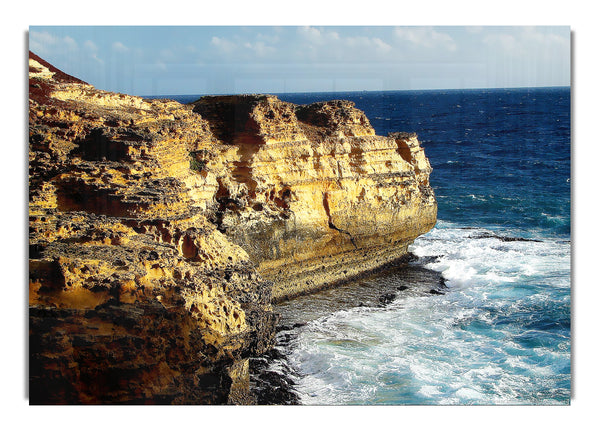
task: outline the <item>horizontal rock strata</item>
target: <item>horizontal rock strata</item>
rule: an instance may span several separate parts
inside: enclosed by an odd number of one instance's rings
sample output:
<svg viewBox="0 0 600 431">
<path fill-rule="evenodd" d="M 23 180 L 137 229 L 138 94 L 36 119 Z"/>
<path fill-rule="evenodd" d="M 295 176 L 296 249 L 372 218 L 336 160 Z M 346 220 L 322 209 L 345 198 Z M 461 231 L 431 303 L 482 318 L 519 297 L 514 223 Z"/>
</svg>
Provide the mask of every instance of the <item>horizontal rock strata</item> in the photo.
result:
<svg viewBox="0 0 600 431">
<path fill-rule="evenodd" d="M 326 286 L 376 268 L 404 255 L 408 244 L 435 224 L 436 204 L 428 179 L 431 169 L 415 135 L 376 136 L 367 118 L 348 101 L 335 101 L 299 107 L 268 95 L 207 96 L 188 106 L 167 100 L 153 100 L 102 91 L 62 72 L 30 52 L 29 63 L 29 259 L 30 401 L 34 403 L 193 403 L 197 404 L 252 403 L 248 379 L 248 359 L 272 347 L 276 319 L 270 302 Z"/>
<path fill-rule="evenodd" d="M 194 111 L 202 115 L 223 148 L 201 156 L 202 174 L 217 173 L 213 187 L 218 206 L 213 211 L 212 219 L 231 240 L 246 250 L 264 278 L 273 281 L 273 296 L 277 300 L 320 288 L 374 269 L 404 255 L 408 245 L 419 235 L 431 229 L 435 223 L 437 207 L 429 182 L 430 166 L 415 134 L 398 133 L 387 137 L 376 136 L 366 116 L 349 101 L 335 101 L 298 106 L 278 100 L 275 96 L 246 95 L 205 97 L 194 103 Z"/>
</svg>

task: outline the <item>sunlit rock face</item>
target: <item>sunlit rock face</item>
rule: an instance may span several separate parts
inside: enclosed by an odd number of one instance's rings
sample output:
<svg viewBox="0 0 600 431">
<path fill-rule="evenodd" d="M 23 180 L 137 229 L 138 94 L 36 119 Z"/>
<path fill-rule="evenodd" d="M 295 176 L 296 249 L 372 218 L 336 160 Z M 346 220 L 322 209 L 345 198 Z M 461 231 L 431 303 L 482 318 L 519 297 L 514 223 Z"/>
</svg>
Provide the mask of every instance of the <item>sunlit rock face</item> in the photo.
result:
<svg viewBox="0 0 600 431">
<path fill-rule="evenodd" d="M 429 179 L 431 168 L 415 135 L 400 133 L 386 137 L 376 136 L 366 116 L 349 101 L 335 101 L 298 106 L 278 100 L 274 95 L 206 96 L 194 103 L 194 111 L 202 115 L 218 142 L 213 151 L 201 156 L 204 175 L 215 174 L 215 198 L 218 203 L 211 218 L 232 241 L 246 250 L 264 278 L 273 281 L 273 297 L 279 299 L 310 291 L 371 270 L 403 256 L 408 246 L 417 236 L 430 230 L 435 225 L 437 207 Z"/>
<path fill-rule="evenodd" d="M 30 399 L 32 403 L 253 403 L 248 381 L 248 359 L 272 347 L 276 320 L 270 302 L 333 284 L 401 258 L 411 241 L 434 226 L 437 206 L 428 179 L 431 169 L 415 135 L 376 136 L 366 116 L 350 102 L 341 100 L 298 107 L 268 95 L 213 96 L 186 106 L 170 100 L 153 100 L 102 91 L 62 72 L 30 52 L 29 65 L 29 259 Z"/>
<path fill-rule="evenodd" d="M 30 174 L 29 178 L 30 254 L 30 398 L 32 403 L 252 403 L 248 391 L 248 358 L 271 346 L 276 318 L 271 310 L 271 288 L 256 271 L 246 251 L 233 243 L 205 218 L 204 211 L 213 199 L 215 189 L 207 178 L 190 168 L 190 153 L 216 143 L 204 120 L 189 107 L 170 101 L 145 101 L 140 98 L 100 91 L 59 71 L 35 56 L 30 54 Z"/>
</svg>

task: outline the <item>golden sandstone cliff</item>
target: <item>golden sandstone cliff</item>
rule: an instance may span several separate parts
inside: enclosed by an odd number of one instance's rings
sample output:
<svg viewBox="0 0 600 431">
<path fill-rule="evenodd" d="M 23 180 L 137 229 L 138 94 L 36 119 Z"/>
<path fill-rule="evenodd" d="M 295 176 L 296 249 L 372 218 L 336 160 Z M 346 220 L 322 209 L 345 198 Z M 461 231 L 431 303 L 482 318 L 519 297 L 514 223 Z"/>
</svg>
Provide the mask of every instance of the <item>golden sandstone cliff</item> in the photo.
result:
<svg viewBox="0 0 600 431">
<path fill-rule="evenodd" d="M 188 106 L 167 100 L 150 100 L 102 91 L 64 73 L 30 52 L 29 166 L 30 272 L 29 276 L 30 396 L 31 403 L 253 403 L 249 390 L 248 359 L 271 348 L 277 319 L 270 303 L 351 278 L 402 257 L 415 237 L 432 229 L 436 219 L 436 203 L 428 180 L 431 168 L 415 135 L 376 136 L 366 116 L 347 100 L 296 106 L 269 95 L 207 96 Z"/>
</svg>

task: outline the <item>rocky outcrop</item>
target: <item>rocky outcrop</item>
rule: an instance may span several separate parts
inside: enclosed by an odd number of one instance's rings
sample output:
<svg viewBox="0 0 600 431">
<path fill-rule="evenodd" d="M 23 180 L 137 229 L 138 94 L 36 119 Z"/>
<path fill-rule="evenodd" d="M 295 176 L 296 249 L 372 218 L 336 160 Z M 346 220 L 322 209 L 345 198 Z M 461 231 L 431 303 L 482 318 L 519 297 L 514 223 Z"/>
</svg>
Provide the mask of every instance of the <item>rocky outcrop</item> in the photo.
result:
<svg viewBox="0 0 600 431">
<path fill-rule="evenodd" d="M 435 224 L 436 204 L 427 178 L 431 169 L 415 135 L 376 136 L 365 115 L 346 100 L 298 106 L 264 95 L 204 97 L 190 106 L 167 100 L 150 100 L 102 91 L 66 74 L 30 53 L 29 64 L 29 221 L 29 258 L 30 402 L 35 403 L 252 403 L 248 380 L 248 360 L 272 346 L 276 319 L 270 302 L 325 286 L 373 269 L 403 255 L 408 244 Z"/>
<path fill-rule="evenodd" d="M 221 146 L 200 156 L 201 172 L 212 182 L 218 206 L 211 211 L 211 218 L 230 239 L 247 251 L 263 277 L 274 282 L 273 295 L 276 300 L 297 295 L 370 271 L 403 256 L 413 239 L 432 228 L 436 220 L 437 206 L 429 182 L 430 166 L 415 134 L 397 133 L 387 137 L 376 136 L 366 116 L 349 101 L 335 101 L 298 106 L 278 100 L 274 95 L 207 96 L 194 103 L 194 110 L 204 118 Z"/>
<path fill-rule="evenodd" d="M 140 98 L 100 91 L 63 74 L 32 54 L 30 58 L 30 185 L 29 215 L 30 219 L 30 400 L 34 403 L 248 403 L 248 358 L 271 346 L 275 317 L 271 309 L 271 288 L 260 278 L 244 249 L 231 243 L 203 214 L 205 179 L 190 169 L 190 152 L 215 142 L 205 123 L 191 108 L 169 101 L 145 101 Z"/>
</svg>

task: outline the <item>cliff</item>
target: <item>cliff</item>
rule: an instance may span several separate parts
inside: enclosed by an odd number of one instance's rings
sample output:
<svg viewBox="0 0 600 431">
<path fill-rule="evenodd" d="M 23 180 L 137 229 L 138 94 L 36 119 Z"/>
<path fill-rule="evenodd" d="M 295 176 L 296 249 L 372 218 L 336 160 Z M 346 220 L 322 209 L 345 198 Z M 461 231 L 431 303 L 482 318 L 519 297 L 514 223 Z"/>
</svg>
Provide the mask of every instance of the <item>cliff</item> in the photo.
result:
<svg viewBox="0 0 600 431">
<path fill-rule="evenodd" d="M 247 252 L 263 277 L 273 282 L 273 296 L 277 300 L 320 288 L 374 269 L 405 255 L 409 244 L 419 235 L 428 231 L 435 225 L 437 206 L 429 182 L 430 166 L 415 134 L 398 133 L 387 137 L 376 136 L 366 116 L 349 101 L 335 101 L 297 106 L 267 95 L 205 97 L 194 103 L 194 111 L 202 115 L 220 145 L 195 156 L 213 188 L 212 192 L 218 206 L 212 209 L 211 218 L 223 233 Z"/>
<path fill-rule="evenodd" d="M 434 227 L 437 206 L 427 179 L 431 170 L 415 135 L 376 136 L 366 117 L 349 102 L 341 100 L 298 107 L 267 95 L 205 97 L 188 106 L 167 100 L 150 100 L 102 91 L 62 72 L 30 52 L 29 63 L 29 215 L 29 269 L 30 403 L 253 403 L 248 384 L 248 359 L 272 347 L 276 320 L 270 302 L 325 286 L 373 269 L 402 256 L 413 239 Z"/>
</svg>

